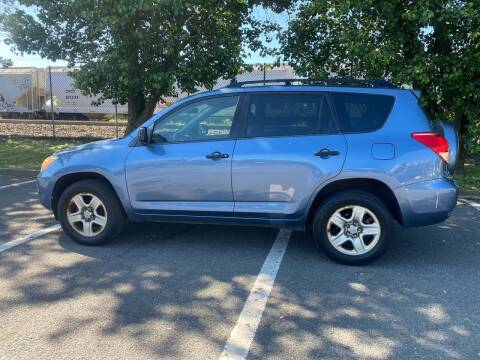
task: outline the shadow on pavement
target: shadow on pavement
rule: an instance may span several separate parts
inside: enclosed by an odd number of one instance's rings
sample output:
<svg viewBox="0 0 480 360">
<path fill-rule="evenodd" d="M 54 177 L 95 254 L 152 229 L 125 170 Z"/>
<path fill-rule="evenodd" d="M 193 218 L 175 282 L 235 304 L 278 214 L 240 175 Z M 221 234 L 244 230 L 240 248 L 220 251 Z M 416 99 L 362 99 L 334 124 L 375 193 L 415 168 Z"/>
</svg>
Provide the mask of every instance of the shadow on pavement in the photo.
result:
<svg viewBox="0 0 480 360">
<path fill-rule="evenodd" d="M 457 359 L 478 358 L 480 351 L 480 303 L 478 299 L 480 284 L 479 269 L 480 247 L 480 233 L 476 226 L 480 223 L 480 212 L 468 206 L 460 205 L 449 220 L 439 225 L 413 229 L 395 228 L 389 253 L 369 266 L 357 267 L 344 266 L 333 263 L 324 256 L 316 254 L 314 245 L 300 233 L 293 237 L 277 278 L 256 338 L 256 344 L 251 351 L 251 358 L 368 359 Z"/>
<path fill-rule="evenodd" d="M 0 168 L 0 187 L 8 185 L 25 181 L 32 180 L 36 179 L 38 172 L 37 170 L 33 170 L 17 169 L 13 168 L 9 169 Z"/>
<path fill-rule="evenodd" d="M 50 226 L 56 223 L 53 214 L 39 203 L 37 191 L 35 182 L 16 187 L 0 190 L 0 244 L 26 236 L 34 232 Z"/>
<path fill-rule="evenodd" d="M 0 255 L 0 311 L 2 318 L 0 329 L 0 354 L 28 358 L 63 357 L 67 348 L 70 357 L 113 358 L 217 358 L 235 323 L 277 232 L 276 229 L 226 226 L 163 224 L 132 224 L 119 239 L 103 247 L 78 246 L 62 234 L 50 235 Z M 477 358 L 480 351 L 479 270 L 480 246 L 480 212 L 466 205 L 459 205 L 451 218 L 443 224 L 418 229 L 394 229 L 390 251 L 370 266 L 351 267 L 335 264 L 317 252 L 311 241 L 299 232 L 294 234 L 280 269 L 249 358 L 348 359 Z"/>
<path fill-rule="evenodd" d="M 29 243 L 11 252 L 0 254 L 0 307 L 3 331 L 15 330 L 16 338 L 27 338 L 24 343 L 18 340 L 0 344 L 1 354 L 12 354 L 15 349 L 33 357 L 47 351 L 53 359 L 56 349 L 73 351 L 76 356 L 135 359 L 164 357 L 193 358 L 201 359 L 218 357 L 241 310 L 278 230 L 265 228 L 182 225 L 174 224 L 133 224 L 121 237 L 110 244 L 100 247 L 88 247 L 76 245 L 62 234 Z M 36 329 L 34 333 L 17 325 L 27 323 L 29 329 Z M 5 336 L 0 328 L 0 339 Z"/>
</svg>

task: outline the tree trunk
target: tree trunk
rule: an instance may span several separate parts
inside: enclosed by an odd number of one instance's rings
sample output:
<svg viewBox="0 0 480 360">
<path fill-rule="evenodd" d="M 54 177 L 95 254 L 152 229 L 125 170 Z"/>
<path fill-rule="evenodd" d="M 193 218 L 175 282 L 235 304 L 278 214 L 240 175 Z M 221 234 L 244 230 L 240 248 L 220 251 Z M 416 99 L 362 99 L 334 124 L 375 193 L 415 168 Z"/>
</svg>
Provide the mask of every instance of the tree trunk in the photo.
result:
<svg viewBox="0 0 480 360">
<path fill-rule="evenodd" d="M 467 117 L 464 113 L 460 113 L 455 120 L 455 125 L 458 133 L 459 139 L 459 154 L 458 158 L 457 169 L 463 169 L 465 161 L 466 154 L 465 143 L 465 138 L 467 126 Z"/>
<path fill-rule="evenodd" d="M 128 102 L 128 121 L 125 133 L 126 135 L 135 129 L 152 116 L 158 99 L 153 98 L 151 99 L 146 99 L 142 93 L 138 93 L 129 97 Z"/>
</svg>

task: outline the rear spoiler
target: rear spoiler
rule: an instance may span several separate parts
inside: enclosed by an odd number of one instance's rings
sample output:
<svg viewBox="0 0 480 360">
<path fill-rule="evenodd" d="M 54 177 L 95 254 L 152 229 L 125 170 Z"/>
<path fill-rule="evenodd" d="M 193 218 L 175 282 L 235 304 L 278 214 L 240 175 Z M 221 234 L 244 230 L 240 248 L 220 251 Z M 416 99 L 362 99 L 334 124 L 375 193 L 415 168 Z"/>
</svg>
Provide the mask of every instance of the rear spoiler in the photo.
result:
<svg viewBox="0 0 480 360">
<path fill-rule="evenodd" d="M 417 99 L 420 99 L 421 95 L 421 91 L 419 90 L 413 89 L 409 90 L 412 92 Z"/>
</svg>

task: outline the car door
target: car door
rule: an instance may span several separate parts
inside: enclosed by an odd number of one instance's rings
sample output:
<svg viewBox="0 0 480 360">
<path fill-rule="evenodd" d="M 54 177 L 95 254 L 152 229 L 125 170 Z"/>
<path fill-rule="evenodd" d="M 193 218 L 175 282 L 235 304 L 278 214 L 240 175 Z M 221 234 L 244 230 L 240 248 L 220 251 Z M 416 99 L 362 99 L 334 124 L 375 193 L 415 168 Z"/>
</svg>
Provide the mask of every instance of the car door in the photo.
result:
<svg viewBox="0 0 480 360">
<path fill-rule="evenodd" d="M 201 99 L 189 103 L 159 119 L 154 125 L 150 144 L 135 147 L 126 160 L 126 180 L 131 203 L 137 213 L 161 213 L 229 212 L 233 212 L 233 197 L 231 183 L 231 162 L 235 141 L 232 130 L 240 96 L 216 96 Z"/>
<path fill-rule="evenodd" d="M 243 128 L 235 147 L 232 165 L 232 180 L 235 205 L 234 212 L 238 216 L 285 218 L 301 218 L 311 196 L 320 185 L 340 173 L 347 151 L 347 144 L 344 136 L 338 133 L 329 99 L 327 93 L 287 93 L 283 92 L 269 93 L 256 92 L 248 95 Z"/>
</svg>

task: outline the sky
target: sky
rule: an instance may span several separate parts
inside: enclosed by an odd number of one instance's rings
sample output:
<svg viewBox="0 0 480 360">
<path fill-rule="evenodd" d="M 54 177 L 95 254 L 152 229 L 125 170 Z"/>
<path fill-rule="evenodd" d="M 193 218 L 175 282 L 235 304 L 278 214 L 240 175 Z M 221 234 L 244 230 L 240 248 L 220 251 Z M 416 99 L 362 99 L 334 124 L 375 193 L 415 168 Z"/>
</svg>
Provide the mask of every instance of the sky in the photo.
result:
<svg viewBox="0 0 480 360">
<path fill-rule="evenodd" d="M 16 54 L 11 51 L 9 46 L 4 43 L 4 36 L 0 35 L 0 57 L 8 58 L 13 61 L 15 67 L 36 67 L 61 66 L 66 66 L 66 62 L 62 61 L 53 62 L 47 59 L 42 58 L 36 55 L 23 54 L 25 55 Z M 277 21 L 282 27 L 286 26 L 288 17 L 286 13 L 276 14 L 274 12 L 258 7 L 254 10 L 254 14 L 257 19 L 263 20 L 267 19 Z M 246 62 L 251 64 L 256 63 L 273 63 L 276 59 L 272 57 L 262 57 L 258 52 L 251 55 L 251 57 L 246 59 Z M 278 41 L 274 39 L 270 46 L 278 47 Z"/>
</svg>

